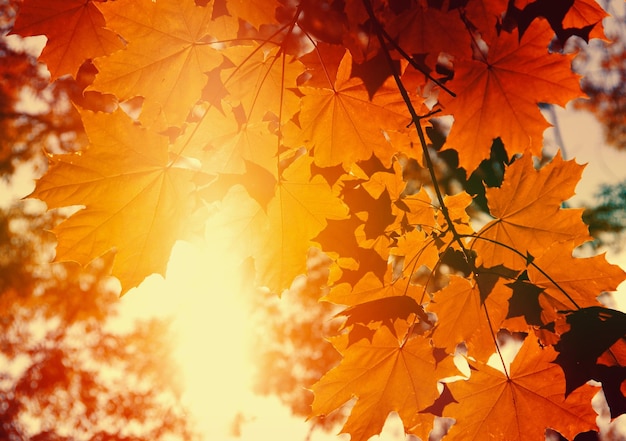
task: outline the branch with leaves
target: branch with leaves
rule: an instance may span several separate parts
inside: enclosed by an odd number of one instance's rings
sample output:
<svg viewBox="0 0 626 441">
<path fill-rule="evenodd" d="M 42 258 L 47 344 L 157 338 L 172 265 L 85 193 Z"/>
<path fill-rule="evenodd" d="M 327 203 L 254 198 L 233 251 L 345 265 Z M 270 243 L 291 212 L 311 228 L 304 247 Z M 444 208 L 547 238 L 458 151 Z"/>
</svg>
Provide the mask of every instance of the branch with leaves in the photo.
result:
<svg viewBox="0 0 626 441">
<path fill-rule="evenodd" d="M 76 73 L 90 59 L 98 72 L 85 91 L 115 98 L 120 107 L 111 112 L 78 109 L 91 144 L 78 154 L 52 155 L 50 167 L 32 194 L 54 208 L 80 204 L 84 208 L 56 227 L 58 260 L 74 260 L 84 265 L 114 248 L 117 252 L 112 270 L 126 292 L 154 272 L 163 273 L 174 241 L 185 238 L 197 220 L 231 238 L 235 255 L 253 259 L 257 284 L 279 294 L 305 271 L 308 249 L 318 247 L 332 259 L 325 301 L 344 306 L 345 326 L 332 340 L 343 359 L 314 385 L 313 415 L 326 415 L 357 397 L 343 430 L 360 441 L 379 433 L 390 411 L 397 411 L 407 432 L 427 439 L 436 415 L 456 419 L 448 435 L 451 439 L 541 439 L 547 427 L 570 439 L 580 432 L 597 429 L 590 399 L 598 391 L 585 382 L 600 380 L 613 415 L 623 414 L 624 319 L 622 313 L 603 308 L 596 298 L 603 292 L 615 290 L 626 274 L 600 256 L 578 259 L 572 253 L 590 238 L 579 210 L 562 208 L 580 178 L 583 167 L 558 155 L 538 169 L 533 158 L 541 156 L 543 131 L 549 126 L 539 111 L 539 102 L 563 105 L 581 95 L 578 76 L 571 71 L 572 54 L 549 51 L 572 37 L 587 39 L 602 36 L 603 10 L 592 0 L 561 1 L 559 9 L 542 0 L 524 3 L 495 0 L 389 2 L 374 0 L 353 0 L 342 2 L 216 1 L 197 4 L 189 0 L 83 2 L 76 0 L 41 9 L 40 0 L 24 0 L 12 32 L 24 35 L 45 34 L 49 40 L 40 58 L 50 68 L 52 80 Z M 443 187 L 436 165 L 444 154 L 457 154 L 458 175 L 470 174 L 491 157 L 493 148 L 503 150 L 508 160 L 498 187 L 485 188 L 487 222 L 471 218 L 474 200 L 468 192 Z M 602 344 L 586 351 L 571 343 L 583 327 L 593 325 L 603 337 Z M 510 365 L 500 349 L 504 332 L 521 336 L 521 348 Z M 459 374 L 454 357 L 464 357 L 472 374 L 463 380 L 448 381 Z M 453 118 L 442 145 L 425 136 Z M 411 180 L 410 163 L 426 171 L 421 187 Z M 496 354 L 495 368 L 487 362 Z"/>
</svg>

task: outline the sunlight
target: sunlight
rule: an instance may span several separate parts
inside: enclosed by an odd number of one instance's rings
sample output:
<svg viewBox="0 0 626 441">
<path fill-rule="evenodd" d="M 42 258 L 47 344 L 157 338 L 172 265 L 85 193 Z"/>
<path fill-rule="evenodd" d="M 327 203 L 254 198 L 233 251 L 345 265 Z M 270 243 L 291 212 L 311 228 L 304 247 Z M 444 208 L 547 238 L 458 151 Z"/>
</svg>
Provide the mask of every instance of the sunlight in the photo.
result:
<svg viewBox="0 0 626 441">
<path fill-rule="evenodd" d="M 246 302 L 251 284 L 240 267 L 240 262 L 232 251 L 232 238 L 221 229 L 209 229 L 205 240 L 198 240 L 193 243 L 178 241 L 172 251 L 165 277 L 154 275 L 149 277 L 138 287 L 129 291 L 122 299 L 123 325 L 129 325 L 132 320 L 159 317 L 172 319 L 171 333 L 174 346 L 174 356 L 181 369 L 181 378 L 176 380 L 183 387 L 183 402 L 191 412 L 191 417 L 202 436 L 202 440 L 229 440 L 250 441 L 265 437 L 278 436 L 296 440 L 306 439 L 310 428 L 304 418 L 292 416 L 289 409 L 276 397 L 263 397 L 253 393 L 254 361 L 250 351 L 256 329 L 252 328 L 254 321 L 249 319 L 250 306 Z M 338 439 L 335 435 L 319 431 L 310 440 Z"/>
<path fill-rule="evenodd" d="M 251 367 L 248 357 L 247 324 L 241 277 L 236 261 L 225 252 L 227 244 L 215 243 L 215 237 L 210 246 L 199 244 L 177 243 L 171 258 L 166 277 L 169 294 L 180 299 L 174 326 L 177 336 L 176 357 L 182 367 L 185 389 L 185 400 L 196 413 L 201 427 L 207 431 L 207 435 L 225 435 L 241 407 L 250 387 Z"/>
<path fill-rule="evenodd" d="M 247 323 L 243 289 L 244 283 L 236 259 L 227 253 L 228 245 L 215 236 L 205 242 L 199 241 L 195 243 L 177 242 L 172 251 L 165 279 L 159 276 L 150 276 L 137 288 L 130 291 L 122 298 L 122 307 L 126 319 L 145 318 L 157 316 L 171 318 L 175 358 L 181 368 L 181 377 L 179 382 L 183 387 L 183 400 L 192 412 L 199 429 L 207 439 L 226 439 L 232 431 L 233 422 L 251 398 L 251 379 L 253 372 L 248 352 L 250 335 Z"/>
</svg>

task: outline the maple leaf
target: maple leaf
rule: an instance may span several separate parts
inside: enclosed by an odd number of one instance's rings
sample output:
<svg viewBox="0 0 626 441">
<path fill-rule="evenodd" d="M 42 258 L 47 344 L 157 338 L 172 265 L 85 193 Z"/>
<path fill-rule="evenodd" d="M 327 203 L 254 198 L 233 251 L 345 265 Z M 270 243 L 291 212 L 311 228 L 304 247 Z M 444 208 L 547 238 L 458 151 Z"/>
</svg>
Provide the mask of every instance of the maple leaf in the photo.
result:
<svg viewBox="0 0 626 441">
<path fill-rule="evenodd" d="M 53 80 L 65 74 L 69 74 L 76 78 L 80 66 L 88 59 L 107 55 L 123 47 L 121 39 L 113 32 L 105 27 L 105 20 L 93 1 L 76 0 L 56 1 L 51 2 L 44 0 L 25 0 L 20 6 L 19 13 L 12 31 L 23 36 L 46 35 L 47 43 L 40 56 L 40 61 L 45 62 Z"/>
<path fill-rule="evenodd" d="M 117 250 L 112 272 L 120 281 L 124 292 L 137 285 L 146 277 L 155 272 L 164 273 L 171 247 L 181 234 L 194 207 L 192 193 L 194 189 L 192 182 L 195 172 L 175 167 L 169 162 L 167 139 L 137 126 L 121 109 L 112 114 L 94 113 L 85 110 L 81 115 L 91 145 L 82 153 L 51 156 L 51 168 L 38 182 L 31 196 L 44 200 L 50 209 L 83 204 L 84 208 L 53 229 L 58 239 L 56 260 L 74 260 L 84 265 L 113 248 Z"/>
<path fill-rule="evenodd" d="M 510 247 L 525 255 L 537 256 L 544 253 L 547 247 L 553 243 L 572 240 L 579 244 L 589 239 L 586 227 L 582 221 L 582 209 L 561 209 L 561 203 L 573 195 L 575 186 L 580 178 L 583 167 L 572 161 L 563 161 L 559 152 L 550 163 L 537 170 L 533 166 L 532 156 L 527 152 L 506 169 L 501 188 L 487 188 L 486 195 L 490 212 L 496 219 L 484 226 L 477 234 L 478 238 L 472 242 L 472 246 L 487 267 L 501 264 L 511 269 L 522 270 L 526 265 L 526 260 L 506 247 Z"/>
<path fill-rule="evenodd" d="M 227 0 L 227 7 L 230 14 L 245 20 L 254 26 L 258 28 L 262 25 L 270 25 L 276 22 L 276 10 L 281 4 L 276 0 Z"/>
<path fill-rule="evenodd" d="M 465 27 L 458 11 L 442 11 L 435 8 L 422 6 L 419 2 L 414 2 L 410 10 L 404 11 L 389 23 L 387 27 L 392 35 L 397 35 L 398 42 L 404 51 L 410 54 L 428 54 L 436 59 L 440 52 L 458 57 L 467 54 L 471 45 L 471 36 Z"/>
<path fill-rule="evenodd" d="M 287 120 L 299 109 L 300 101 L 294 90 L 296 90 L 296 79 L 304 72 L 305 68 L 301 62 L 290 57 L 279 47 L 269 49 L 262 47 L 233 46 L 221 52 L 234 64 L 235 68 L 222 70 L 222 79 L 229 92 L 225 99 L 234 107 L 241 105 L 246 116 L 247 122 L 259 122 L 268 118 L 267 113 L 272 113 L 275 117 L 279 117 L 281 125 Z"/>
<path fill-rule="evenodd" d="M 444 410 L 444 416 L 454 416 L 456 422 L 447 434 L 457 440 L 481 440 L 490 438 L 511 441 L 519 441 L 543 439 L 545 428 L 553 428 L 568 439 L 580 432 L 596 428 L 595 420 L 597 415 L 591 406 L 591 399 L 597 390 L 587 385 L 577 390 L 564 399 L 565 381 L 560 367 L 552 363 L 556 355 L 555 351 L 550 347 L 541 348 L 532 339 L 527 337 L 511 365 L 509 376 L 485 364 L 477 362 L 469 362 L 472 369 L 470 379 L 447 384 L 458 403 L 450 403 Z"/>
<path fill-rule="evenodd" d="M 304 85 L 299 88 L 304 95 L 301 101 L 302 106 L 298 119 L 298 128 L 285 133 L 285 144 L 293 146 L 303 144 L 314 151 L 315 163 L 322 168 L 340 164 L 348 165 L 360 160 L 366 160 L 374 153 L 385 166 L 390 166 L 392 158 L 396 152 L 384 135 L 384 128 L 396 130 L 407 125 L 408 121 L 405 109 L 397 108 L 402 99 L 396 89 L 381 88 L 371 101 L 361 79 L 350 76 L 352 60 L 350 53 L 346 51 L 337 71 L 337 78 L 332 78 L 326 88 L 315 88 Z M 363 113 L 368 115 L 367 119 L 362 118 Z"/>
<path fill-rule="evenodd" d="M 602 381 L 599 375 L 597 363 L 598 358 L 614 344 L 626 335 L 626 313 L 597 306 L 567 312 L 566 320 L 570 327 L 568 331 L 562 334 L 560 340 L 554 347 L 558 354 L 554 362 L 561 366 L 565 374 L 566 382 L 566 395 L 570 393 L 591 379 Z"/>
<path fill-rule="evenodd" d="M 472 197 L 465 192 L 461 192 L 455 195 L 448 195 L 444 197 L 444 204 L 447 208 L 449 216 L 453 223 L 455 229 L 458 234 L 473 234 L 474 232 L 473 228 L 469 225 L 470 218 L 467 209 L 472 202 Z M 438 222 L 442 231 L 449 231 L 450 227 L 447 222 L 443 214 L 438 214 Z"/>
<path fill-rule="evenodd" d="M 432 404 L 439 395 L 437 388 L 437 380 L 454 374 L 456 370 L 450 358 L 437 364 L 433 355 L 429 340 L 420 336 L 412 336 L 403 345 L 383 326 L 374 335 L 370 344 L 367 339 L 362 339 L 345 350 L 340 365 L 331 370 L 313 385 L 314 399 L 312 406 L 312 415 L 327 415 L 354 397 L 358 398 L 341 433 L 350 433 L 352 441 L 364 441 L 379 433 L 389 413 L 395 410 L 399 414 L 407 431 L 411 431 L 427 437 L 432 423 L 432 415 L 418 413 Z"/>
<path fill-rule="evenodd" d="M 590 38 L 605 38 L 601 27 L 596 26 L 607 14 L 598 3 L 592 0 L 577 0 L 555 1 L 537 0 L 533 1 L 523 0 L 510 3 L 506 18 L 515 20 L 520 30 L 521 37 L 532 21 L 539 17 L 545 17 L 556 34 L 562 46 L 568 38 L 575 35 L 586 41 Z M 595 26 L 592 36 L 590 34 Z"/>
<path fill-rule="evenodd" d="M 93 60 L 99 72 L 89 90 L 112 93 L 121 101 L 142 95 L 145 99 L 140 119 L 145 125 L 163 129 L 181 124 L 187 116 L 191 107 L 199 98 L 208 78 L 206 73 L 221 64 L 223 57 L 210 43 L 215 38 L 234 36 L 237 28 L 235 23 L 228 27 L 227 17 L 221 17 L 219 24 L 212 20 L 212 8 L 196 6 L 193 1 L 161 0 L 155 2 L 148 0 L 119 0 L 98 4 L 106 19 L 107 26 L 120 34 L 128 43 L 125 49 L 109 56 Z"/>
<path fill-rule="evenodd" d="M 430 196 L 422 186 L 419 192 L 402 198 L 396 201 L 395 203 L 401 210 L 405 211 L 406 222 L 413 227 L 424 228 L 428 231 L 428 227 L 432 228 L 436 225 L 435 218 L 435 211 Z"/>
<path fill-rule="evenodd" d="M 432 238 L 426 236 L 423 231 L 413 230 L 397 238 L 397 245 L 391 249 L 390 254 L 394 256 L 398 256 L 403 258 L 403 271 L 409 270 L 413 274 L 416 269 L 424 265 L 431 269 L 434 269 L 439 260 L 438 250 Z"/>
<path fill-rule="evenodd" d="M 609 15 L 600 5 L 597 1 L 591 0 L 575 0 L 573 4 L 563 19 L 562 25 L 565 29 L 572 28 L 586 28 L 593 25 L 593 28 L 587 38 L 596 38 L 605 39 L 604 31 L 601 25 L 603 19 Z"/>
<path fill-rule="evenodd" d="M 348 308 L 336 315 L 348 317 L 342 327 L 346 327 L 357 324 L 366 325 L 366 326 L 376 322 L 381 322 L 381 326 L 385 326 L 391 331 L 394 336 L 398 337 L 393 326 L 394 321 L 400 319 L 408 322 L 413 320 L 412 317 L 417 318 L 422 322 L 430 325 L 430 321 L 423 308 L 415 299 L 408 295 L 403 295 L 399 296 L 391 296 L 365 302 L 359 304 Z"/>
<path fill-rule="evenodd" d="M 608 292 L 616 290 L 619 284 L 626 278 L 626 274 L 618 265 L 614 265 L 607 262 L 604 254 L 586 258 L 576 258 L 572 256 L 573 243 L 555 243 L 543 254 L 533 261 L 535 265 L 528 268 L 528 276 L 531 282 L 545 289 L 540 297 L 545 307 L 551 307 L 555 310 L 548 313 L 548 321 L 554 318 L 554 311 L 600 305 L 597 297 L 604 292 Z"/>
<path fill-rule="evenodd" d="M 507 318 L 510 318 L 523 316 L 527 325 L 542 326 L 544 322 L 541 317 L 542 310 L 539 299 L 540 294 L 545 290 L 521 278 L 517 278 L 514 282 L 507 285 L 511 288 L 513 293 L 509 302 L 510 306 Z"/>
<path fill-rule="evenodd" d="M 322 300 L 343 305 L 354 306 L 384 298 L 393 297 L 408 296 L 414 299 L 420 304 L 424 301 L 424 287 L 410 283 L 408 278 L 393 280 L 391 268 L 390 267 L 384 275 L 383 280 L 377 275 L 372 272 L 368 272 L 357 282 L 352 286 L 347 283 L 340 283 L 333 286 L 328 294 L 323 297 Z"/>
<path fill-rule="evenodd" d="M 433 340 L 436 346 L 445 348 L 448 353 L 454 353 L 457 344 L 462 342 L 471 343 L 470 355 L 484 361 L 496 350 L 494 338 L 506 316 L 508 311 L 508 300 L 511 294 L 510 290 L 504 287 L 502 283 L 488 295 L 482 294 L 478 283 L 456 276 L 451 276 L 450 284 L 445 288 L 433 294 L 433 300 L 427 307 L 427 311 L 437 313 L 437 320 L 435 329 L 433 333 Z"/>
<path fill-rule="evenodd" d="M 254 257 L 258 284 L 279 293 L 289 287 L 296 276 L 306 273 L 306 257 L 308 249 L 313 245 L 312 240 L 326 225 L 328 219 L 344 219 L 348 210 L 321 176 L 311 177 L 310 170 L 312 160 L 308 155 L 303 155 L 294 161 L 282 174 L 281 178 L 276 184 L 274 195 L 264 207 L 254 200 L 242 186 L 236 186 L 225 196 L 220 209 L 207 228 L 217 229 L 232 237 L 233 249 L 238 251 L 243 258 L 250 256 Z"/>
<path fill-rule="evenodd" d="M 318 42 L 315 46 L 314 50 L 300 57 L 300 61 L 306 66 L 306 74 L 300 78 L 300 84 L 310 87 L 321 88 L 327 88 L 332 85 L 337 76 L 340 64 L 346 53 L 346 49 L 343 45 L 324 43 L 326 42 Z"/>
<path fill-rule="evenodd" d="M 507 9 L 507 5 L 511 2 L 507 0 L 472 0 L 463 5 L 463 11 L 471 23 L 478 31 L 482 40 L 486 41 L 488 44 L 499 35 L 500 18 Z"/>
<path fill-rule="evenodd" d="M 457 93 L 456 97 L 441 95 L 440 100 L 445 113 L 454 115 L 454 121 L 444 149 L 455 148 L 459 154 L 459 165 L 469 173 L 476 169 L 482 160 L 489 158 L 493 139 L 500 137 L 510 157 L 527 149 L 533 154 L 540 156 L 544 131 L 549 125 L 541 114 L 538 106 L 540 102 L 557 104 L 563 106 L 570 100 L 581 96 L 578 76 L 572 72 L 569 57 L 558 54 L 546 54 L 550 36 L 547 23 L 540 21 L 533 24 L 518 44 L 517 34 L 503 32 L 492 42 L 484 59 L 464 60 L 455 61 L 454 78 L 448 86 Z"/>
<path fill-rule="evenodd" d="M 181 135 L 176 140 L 172 150 L 179 155 L 199 159 L 202 164 L 202 170 L 206 173 L 239 174 L 246 172 L 246 161 L 252 162 L 265 169 L 276 177 L 278 176 L 277 165 L 278 161 L 279 141 L 278 137 L 270 132 L 266 122 L 250 123 L 239 123 L 233 110 L 225 104 L 222 111 L 212 106 L 207 109 L 198 122 L 188 124 Z"/>
</svg>

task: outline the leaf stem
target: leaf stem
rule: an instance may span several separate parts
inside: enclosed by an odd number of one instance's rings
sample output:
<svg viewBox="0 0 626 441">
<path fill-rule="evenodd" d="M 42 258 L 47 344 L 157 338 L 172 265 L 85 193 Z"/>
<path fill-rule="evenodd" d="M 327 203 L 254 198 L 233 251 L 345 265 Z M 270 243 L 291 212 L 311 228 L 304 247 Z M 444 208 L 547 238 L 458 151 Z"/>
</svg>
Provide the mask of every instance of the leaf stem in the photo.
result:
<svg viewBox="0 0 626 441">
<path fill-rule="evenodd" d="M 478 235 L 461 235 L 461 237 L 465 237 L 470 238 L 483 240 L 505 248 L 509 250 L 518 255 L 528 262 L 527 265 L 534 267 L 537 270 L 551 283 L 573 304 L 576 309 L 582 309 L 573 298 L 546 272 L 540 267 L 532 261 L 528 261 L 528 257 L 524 254 L 518 250 L 508 245 L 489 238 L 482 237 Z"/>
<path fill-rule="evenodd" d="M 439 80 L 433 77 L 424 67 L 419 65 L 412 56 L 405 52 L 399 44 L 388 34 L 384 28 L 380 28 L 381 32 L 385 38 L 394 48 L 411 66 L 425 75 L 429 79 L 432 81 L 443 90 L 453 97 L 456 97 L 456 94 L 448 88 Z"/>
<path fill-rule="evenodd" d="M 483 309 L 485 313 L 488 324 L 490 331 L 497 353 L 499 357 L 505 374 L 508 380 L 511 380 L 508 370 L 498 342 L 496 333 L 494 331 L 490 317 L 488 312 L 487 305 L 483 302 Z"/>
<path fill-rule="evenodd" d="M 363 4 L 372 22 L 382 50 L 400 93 L 401 94 L 411 116 L 412 122 L 415 126 L 423 152 L 425 160 L 441 211 L 453 235 L 454 241 L 458 243 L 465 256 L 467 261 L 472 265 L 472 261 L 468 252 L 460 236 L 455 228 L 447 207 L 444 202 L 442 193 L 437 180 L 433 164 L 422 127 L 420 122 L 424 117 L 417 114 L 409 95 L 395 67 L 389 51 L 386 47 L 385 39 L 382 27 L 376 17 L 371 4 L 371 0 L 363 0 Z"/>
</svg>

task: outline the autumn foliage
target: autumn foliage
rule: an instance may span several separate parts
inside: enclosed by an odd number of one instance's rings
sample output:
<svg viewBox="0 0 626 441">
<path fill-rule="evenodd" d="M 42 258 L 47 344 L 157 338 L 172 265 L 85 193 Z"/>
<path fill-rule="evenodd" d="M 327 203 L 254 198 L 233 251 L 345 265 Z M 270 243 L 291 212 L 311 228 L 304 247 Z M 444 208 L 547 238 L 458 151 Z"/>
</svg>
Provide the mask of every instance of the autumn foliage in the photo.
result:
<svg viewBox="0 0 626 441">
<path fill-rule="evenodd" d="M 454 417 L 449 439 L 539 440 L 548 426 L 570 440 L 578 433 L 597 429 L 590 399 L 597 391 L 587 380 L 601 381 L 613 418 L 626 411 L 624 314 L 601 306 L 598 295 L 615 290 L 626 274 L 602 256 L 576 258 L 575 249 L 591 239 L 578 209 L 563 208 L 585 168 L 558 154 L 540 167 L 543 131 L 548 127 L 538 103 L 564 104 L 582 95 L 578 77 L 570 68 L 573 55 L 561 50 L 569 38 L 603 38 L 601 20 L 606 14 L 593 0 L 554 1 L 490 0 L 202 1 L 180 0 L 53 1 L 23 0 L 13 31 L 23 36 L 45 34 L 48 42 L 40 58 L 49 68 L 52 80 L 72 76 L 92 100 L 77 104 L 90 145 L 79 153 L 50 156 L 50 166 L 31 196 L 45 201 L 49 208 L 79 206 L 83 207 L 53 230 L 58 240 L 56 259 L 86 264 L 113 249 L 116 253 L 112 271 L 126 292 L 154 272 L 163 273 L 173 244 L 198 228 L 198 221 L 232 239 L 231 251 L 244 259 L 253 257 L 257 283 L 278 294 L 306 269 L 307 250 L 317 246 L 332 259 L 326 301 L 345 306 L 345 327 L 332 341 L 343 360 L 314 385 L 313 415 L 326 415 L 356 397 L 343 431 L 363 441 L 379 433 L 390 411 L 400 414 L 406 431 L 427 440 L 435 416 Z M 473 217 L 473 197 L 463 190 L 445 192 L 437 177 L 437 154 L 453 149 L 468 176 L 490 157 L 494 143 L 503 144 L 509 159 L 500 185 L 485 189 L 489 219 Z M 507 335 L 522 345 L 510 365 L 501 352 Z M 413 169 L 421 169 L 429 181 L 415 186 Z M 577 339 L 591 328 L 598 339 Z M 464 375 L 457 367 L 461 358 L 470 366 Z M 434 139 L 446 135 L 443 146 Z"/>
</svg>

